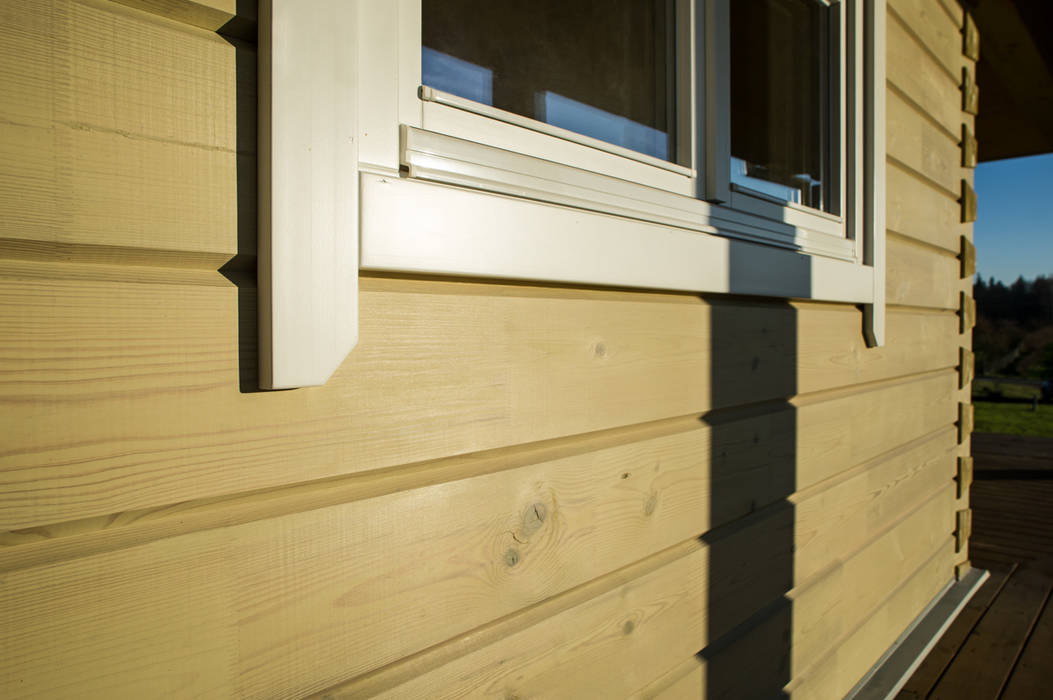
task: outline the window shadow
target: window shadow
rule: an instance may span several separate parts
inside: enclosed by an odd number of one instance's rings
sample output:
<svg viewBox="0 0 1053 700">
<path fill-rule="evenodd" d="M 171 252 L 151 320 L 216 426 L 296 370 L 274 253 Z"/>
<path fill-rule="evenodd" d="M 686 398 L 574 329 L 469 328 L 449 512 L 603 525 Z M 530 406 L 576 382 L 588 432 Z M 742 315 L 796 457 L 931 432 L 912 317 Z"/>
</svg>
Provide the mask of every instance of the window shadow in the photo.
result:
<svg viewBox="0 0 1053 700">
<path fill-rule="evenodd" d="M 711 309 L 711 411 L 700 419 L 710 426 L 711 522 L 717 525 L 702 537 L 709 549 L 706 645 L 699 654 L 706 664 L 705 698 L 784 698 L 783 687 L 792 680 L 793 603 L 785 594 L 794 586 L 794 507 L 788 497 L 797 490 L 797 416 L 790 399 L 797 393 L 797 310 L 784 300 L 721 298 Z M 747 269 L 746 246 L 732 245 L 729 269 L 732 293 L 741 277 L 755 278 L 759 272 Z M 807 262 L 794 272 L 803 288 L 810 288 L 810 266 Z"/>
</svg>

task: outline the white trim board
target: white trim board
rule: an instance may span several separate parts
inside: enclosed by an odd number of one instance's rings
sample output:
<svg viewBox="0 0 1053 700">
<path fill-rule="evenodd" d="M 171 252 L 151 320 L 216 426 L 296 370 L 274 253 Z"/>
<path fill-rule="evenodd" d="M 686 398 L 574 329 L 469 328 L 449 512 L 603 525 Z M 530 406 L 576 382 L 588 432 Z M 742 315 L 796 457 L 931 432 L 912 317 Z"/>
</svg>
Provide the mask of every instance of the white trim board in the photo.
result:
<svg viewBox="0 0 1053 700">
<path fill-rule="evenodd" d="M 873 269 L 850 262 L 735 240 L 716 235 L 463 188 L 363 173 L 361 179 L 361 270 L 414 272 L 418 273 L 697 292 L 755 295 L 868 304 L 873 298 Z"/>
<path fill-rule="evenodd" d="M 280 389 L 324 384 L 356 344 L 358 325 L 357 231 L 358 221 L 358 160 L 357 45 L 345 37 L 354 35 L 357 23 L 357 3 L 340 0 L 313 0 L 307 12 L 298 0 L 261 0 L 259 18 L 259 204 L 258 209 L 259 365 L 261 389 Z"/>
<path fill-rule="evenodd" d="M 846 700 L 889 700 L 896 696 L 968 602 L 990 576 L 986 570 L 970 568 L 959 581 L 949 583 L 919 615 L 870 670 L 846 696 Z"/>
<path fill-rule="evenodd" d="M 727 206 L 726 177 L 727 100 L 711 98 L 727 92 L 727 0 L 677 0 L 682 52 L 694 41 L 695 56 L 678 54 L 678 89 L 692 99 L 679 105 L 678 156 L 692 167 L 649 162 L 645 157 L 426 91 L 421 101 L 421 0 L 261 0 L 259 27 L 259 275 L 260 385 L 267 390 L 323 384 L 358 341 L 358 269 L 820 300 L 864 305 L 863 330 L 869 345 L 882 345 L 884 332 L 884 0 L 851 0 L 854 43 L 841 51 L 853 89 L 850 156 L 841 169 L 854 175 L 850 203 L 839 217 L 740 196 L 748 211 Z M 873 93 L 873 111 L 862 124 L 859 92 Z M 866 202 L 858 191 L 860 171 L 867 173 Z M 874 30 L 861 40 L 867 22 Z"/>
</svg>

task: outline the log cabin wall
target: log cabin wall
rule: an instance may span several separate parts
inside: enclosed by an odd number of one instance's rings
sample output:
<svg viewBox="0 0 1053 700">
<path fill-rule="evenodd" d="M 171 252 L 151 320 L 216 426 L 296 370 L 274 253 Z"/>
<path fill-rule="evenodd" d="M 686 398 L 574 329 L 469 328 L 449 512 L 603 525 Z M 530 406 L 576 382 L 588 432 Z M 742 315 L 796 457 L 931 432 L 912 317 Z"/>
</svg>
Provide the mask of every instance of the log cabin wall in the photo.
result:
<svg viewBox="0 0 1053 700">
<path fill-rule="evenodd" d="M 848 691 L 953 576 L 968 554 L 955 546 L 956 469 L 967 448 L 968 385 L 958 374 L 970 342 L 961 295 L 971 293 L 957 257 L 972 228 L 962 222 L 961 129 L 974 121 L 961 107 L 963 10 L 950 0 L 890 0 L 888 24 L 888 343 L 880 349 L 864 347 L 861 309 L 850 305 L 390 276 L 362 276 L 360 344 L 324 388 L 256 392 L 254 6 L 231 0 L 27 0 L 0 4 L 0 354 L 0 697 L 500 697 L 739 697 L 785 690 L 795 697 L 836 698 Z"/>
</svg>

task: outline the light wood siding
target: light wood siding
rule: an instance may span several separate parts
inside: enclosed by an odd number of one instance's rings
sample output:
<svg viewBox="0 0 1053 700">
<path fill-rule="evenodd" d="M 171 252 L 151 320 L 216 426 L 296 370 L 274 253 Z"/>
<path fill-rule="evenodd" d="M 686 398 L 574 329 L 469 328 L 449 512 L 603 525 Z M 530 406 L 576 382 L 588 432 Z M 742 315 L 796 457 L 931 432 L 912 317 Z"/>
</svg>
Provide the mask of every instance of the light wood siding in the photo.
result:
<svg viewBox="0 0 1053 700">
<path fill-rule="evenodd" d="M 0 697 L 570 697 L 700 698 L 788 689 L 799 698 L 843 696 L 946 582 L 966 553 L 954 551 L 955 473 L 958 455 L 959 351 L 970 339 L 959 332 L 959 246 L 972 227 L 959 222 L 959 126 L 973 119 L 960 111 L 960 13 L 936 0 L 890 0 L 888 72 L 888 344 L 866 349 L 860 309 L 848 305 L 379 276 L 362 277 L 360 344 L 325 387 L 281 392 L 256 392 L 254 9 L 232 0 L 25 0 L 0 10 L 0 426 Z"/>
</svg>

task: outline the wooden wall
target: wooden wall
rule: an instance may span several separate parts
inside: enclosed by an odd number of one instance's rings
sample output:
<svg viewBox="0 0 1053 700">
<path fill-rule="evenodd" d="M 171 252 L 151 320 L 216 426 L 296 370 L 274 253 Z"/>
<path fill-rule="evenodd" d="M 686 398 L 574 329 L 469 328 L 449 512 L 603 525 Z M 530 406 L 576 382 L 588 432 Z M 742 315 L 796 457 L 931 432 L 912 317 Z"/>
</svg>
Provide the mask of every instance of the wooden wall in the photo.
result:
<svg viewBox="0 0 1053 700">
<path fill-rule="evenodd" d="M 802 699 L 843 696 L 948 580 L 966 552 L 955 552 L 955 469 L 960 454 L 958 347 L 970 345 L 959 324 L 959 246 L 972 227 L 960 223 L 960 128 L 973 118 L 960 110 L 962 10 L 950 0 L 890 0 L 888 39 L 888 345 L 866 349 L 859 308 L 827 304 L 375 276 L 362 278 L 360 344 L 325 388 L 255 392 L 254 65 L 252 2 L 165 0 L 27 0 L 0 7 L 0 383 L 0 697 L 500 697 L 736 697 L 786 688 Z"/>
</svg>

